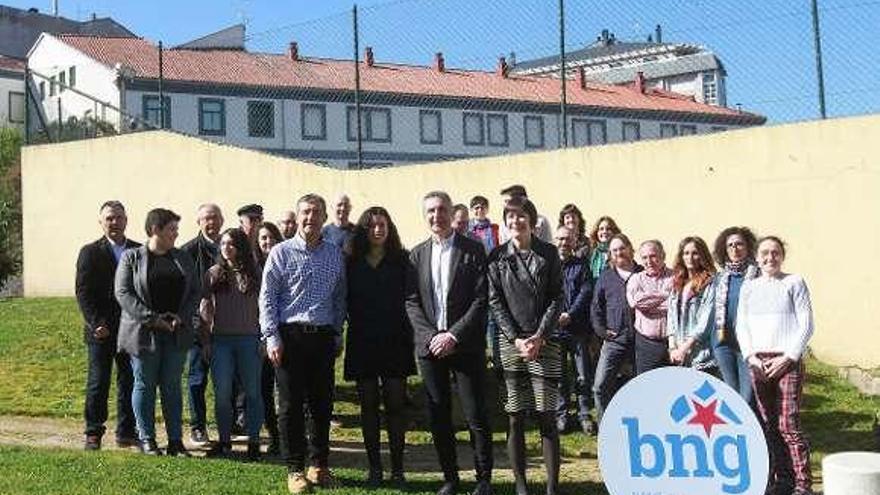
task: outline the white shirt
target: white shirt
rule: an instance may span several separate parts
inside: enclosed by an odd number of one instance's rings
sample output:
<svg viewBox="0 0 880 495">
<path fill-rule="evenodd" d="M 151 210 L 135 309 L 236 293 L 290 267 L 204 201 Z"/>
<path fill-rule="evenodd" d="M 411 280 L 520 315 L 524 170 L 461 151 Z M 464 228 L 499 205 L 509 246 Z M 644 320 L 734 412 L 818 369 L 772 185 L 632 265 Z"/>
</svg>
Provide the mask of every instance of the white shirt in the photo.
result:
<svg viewBox="0 0 880 495">
<path fill-rule="evenodd" d="M 455 232 L 447 238 L 440 240 L 432 239 L 431 260 L 431 272 L 433 287 L 434 302 L 436 321 L 436 326 L 439 331 L 444 331 L 448 330 L 447 321 L 447 297 L 449 289 L 450 277 L 450 266 Z"/>
<path fill-rule="evenodd" d="M 800 360 L 813 331 L 813 318 L 809 291 L 803 279 L 799 275 L 786 274 L 780 278 L 773 278 L 764 276 L 744 282 L 741 290 L 737 314 L 736 334 L 744 357 L 748 357 L 756 353 L 765 352 L 771 353 L 776 352 L 782 353 L 794 361 Z"/>
</svg>

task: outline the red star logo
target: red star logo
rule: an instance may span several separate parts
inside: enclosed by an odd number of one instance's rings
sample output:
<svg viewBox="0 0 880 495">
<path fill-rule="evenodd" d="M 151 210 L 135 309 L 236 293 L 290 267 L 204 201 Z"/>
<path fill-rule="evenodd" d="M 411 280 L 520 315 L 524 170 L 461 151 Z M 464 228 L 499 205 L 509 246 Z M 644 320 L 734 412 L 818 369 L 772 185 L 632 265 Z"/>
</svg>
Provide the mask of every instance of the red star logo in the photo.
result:
<svg viewBox="0 0 880 495">
<path fill-rule="evenodd" d="M 688 424 L 695 424 L 702 425 L 706 433 L 707 437 L 711 436 L 711 431 L 713 426 L 727 424 L 724 420 L 717 416 L 715 412 L 717 404 L 717 399 L 714 400 L 706 406 L 704 406 L 692 400 L 696 413 L 688 422 Z"/>
</svg>

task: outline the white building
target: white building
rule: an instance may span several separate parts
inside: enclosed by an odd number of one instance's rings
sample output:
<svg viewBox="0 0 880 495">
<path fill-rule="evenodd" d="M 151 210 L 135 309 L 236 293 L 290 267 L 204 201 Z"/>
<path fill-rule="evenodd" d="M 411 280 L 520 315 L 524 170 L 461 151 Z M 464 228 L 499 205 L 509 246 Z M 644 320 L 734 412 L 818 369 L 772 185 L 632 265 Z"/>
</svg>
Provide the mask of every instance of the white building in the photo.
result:
<svg viewBox="0 0 880 495">
<path fill-rule="evenodd" d="M 25 94 L 24 81 L 25 63 L 16 59 L 0 55 L 0 127 L 11 127 L 23 130 L 25 121 Z"/>
<path fill-rule="evenodd" d="M 566 53 L 566 73 L 573 78 L 578 70 L 583 70 L 587 79 L 608 84 L 629 84 L 638 72 L 642 73 L 648 86 L 693 97 L 695 101 L 723 107 L 727 105 L 726 96 L 726 71 L 720 59 L 705 47 L 686 43 L 663 43 L 661 29 L 658 24 L 655 35 L 656 39 L 649 38 L 647 42 L 626 42 L 617 40 L 614 34 L 604 29 L 595 42 L 582 49 Z M 523 75 L 546 75 L 558 77 L 560 70 L 560 57 L 557 55 L 516 63 L 511 73 Z"/>
<path fill-rule="evenodd" d="M 237 49 L 179 48 L 163 51 L 164 127 L 212 140 L 346 168 L 357 164 L 354 72 L 353 61 L 301 57 L 297 45 L 292 42 L 287 54 L 251 53 Z M 549 78 L 511 75 L 503 58 L 495 72 L 469 71 L 446 68 L 442 54 L 437 54 L 432 67 L 378 63 L 369 48 L 360 65 L 363 157 L 364 166 L 379 166 L 558 148 L 560 144 L 559 82 Z M 42 109 L 49 121 L 61 111 L 62 118 L 94 116 L 112 122 L 117 129 L 127 130 L 140 119 L 156 127 L 160 125 L 159 82 L 159 55 L 157 47 L 143 39 L 42 34 L 30 52 L 29 64 L 41 93 Z M 579 80 L 570 86 L 567 122 L 571 144 L 581 146 L 709 132 L 764 123 L 765 117 L 700 103 L 673 93 L 648 87 L 638 78 L 631 86 L 614 86 Z M 85 92 L 106 105 L 81 97 Z M 75 92 L 58 84 L 62 77 Z M 124 109 L 122 116 L 113 107 Z"/>
</svg>

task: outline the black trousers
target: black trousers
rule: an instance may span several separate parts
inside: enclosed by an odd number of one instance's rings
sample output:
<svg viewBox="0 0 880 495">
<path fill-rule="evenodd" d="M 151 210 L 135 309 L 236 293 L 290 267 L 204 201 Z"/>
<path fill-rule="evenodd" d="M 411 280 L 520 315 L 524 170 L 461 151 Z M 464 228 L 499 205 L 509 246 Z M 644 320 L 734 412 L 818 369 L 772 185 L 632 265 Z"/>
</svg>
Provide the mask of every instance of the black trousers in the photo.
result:
<svg viewBox="0 0 880 495">
<path fill-rule="evenodd" d="M 489 422 L 486 404 L 485 375 L 486 377 L 485 358 L 483 353 L 452 354 L 442 359 L 419 359 L 419 366 L 427 396 L 433 441 L 444 476 L 447 481 L 458 479 L 458 469 L 452 413 L 452 396 L 451 377 L 455 377 L 460 401 L 469 429 L 471 445 L 473 449 L 475 471 L 478 480 L 490 480 L 493 466 L 493 456 L 491 436 L 491 426 Z"/>
<path fill-rule="evenodd" d="M 276 371 L 279 393 L 278 426 L 283 459 L 290 472 L 301 472 L 305 469 L 306 445 L 304 406 L 308 406 L 311 416 L 308 449 L 311 466 L 327 467 L 329 451 L 329 434 L 332 405 L 332 392 L 335 355 L 334 332 L 330 329 L 314 333 L 304 333 L 292 325 L 283 325 L 279 330 L 283 342 L 282 364 Z"/>
<path fill-rule="evenodd" d="M 115 339 L 108 338 L 101 342 L 91 342 L 87 343 L 88 357 L 88 370 L 84 414 L 86 426 L 84 434 L 102 436 L 106 429 L 104 425 L 108 417 L 108 401 L 114 361 L 117 368 L 116 380 L 117 390 L 116 402 L 117 406 L 117 422 L 115 434 L 117 438 L 137 438 L 135 427 L 135 419 L 132 408 L 132 397 L 133 377 L 129 354 L 122 352 L 117 352 Z"/>
<path fill-rule="evenodd" d="M 382 471 L 382 466 L 380 452 L 380 404 L 384 403 L 392 473 L 403 473 L 403 464 L 406 426 L 405 411 L 406 379 L 402 377 L 384 378 L 361 378 L 357 380 L 357 390 L 361 405 L 361 428 L 370 469 L 374 471 Z"/>
<path fill-rule="evenodd" d="M 276 373 L 274 367 L 267 357 L 264 357 L 262 361 L 261 384 L 261 389 L 263 400 L 265 421 L 266 429 L 274 441 L 278 436 L 278 419 L 276 410 L 275 395 Z"/>
</svg>

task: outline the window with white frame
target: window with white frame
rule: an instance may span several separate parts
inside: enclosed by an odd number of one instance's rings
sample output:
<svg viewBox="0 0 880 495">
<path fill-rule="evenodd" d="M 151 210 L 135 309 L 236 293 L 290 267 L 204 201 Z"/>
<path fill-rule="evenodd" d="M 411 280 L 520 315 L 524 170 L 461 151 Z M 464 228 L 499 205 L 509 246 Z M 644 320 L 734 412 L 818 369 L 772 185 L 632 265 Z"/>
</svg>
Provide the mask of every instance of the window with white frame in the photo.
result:
<svg viewBox="0 0 880 495">
<path fill-rule="evenodd" d="M 488 114 L 486 117 L 488 140 L 489 146 L 506 147 L 509 145 L 508 124 L 508 119 L 507 115 L 499 114 Z"/>
<path fill-rule="evenodd" d="M 681 125 L 679 129 L 679 133 L 683 136 L 688 135 L 696 135 L 697 133 L 697 127 L 694 125 Z"/>
<path fill-rule="evenodd" d="M 676 137 L 678 134 L 678 127 L 674 124 L 660 124 L 660 134 L 661 138 L 665 138 Z"/>
<path fill-rule="evenodd" d="M 327 140 L 326 106 L 322 104 L 315 104 L 303 103 L 301 106 L 301 136 L 303 140 Z"/>
<path fill-rule="evenodd" d="M 58 74 L 59 89 L 59 93 L 61 93 L 65 91 L 66 87 L 66 75 L 67 75 L 65 71 L 63 71 Z"/>
<path fill-rule="evenodd" d="M 703 102 L 709 104 L 717 104 L 718 100 L 718 96 L 717 81 L 715 72 L 707 72 L 702 74 L 703 94 Z"/>
<path fill-rule="evenodd" d="M 70 87 L 75 87 L 76 85 L 76 68 L 75 66 L 71 66 L 68 70 L 68 83 Z"/>
<path fill-rule="evenodd" d="M 640 130 L 640 126 L 639 122 L 622 122 L 622 142 L 632 142 L 641 140 Z"/>
<path fill-rule="evenodd" d="M 544 123 L 544 119 L 539 116 L 525 116 L 523 121 L 525 146 L 527 148 L 545 148 Z"/>
<path fill-rule="evenodd" d="M 586 119 L 572 119 L 572 142 L 574 146 L 585 146 L 606 144 L 607 140 L 607 128 L 604 120 Z"/>
<path fill-rule="evenodd" d="M 485 139 L 484 118 L 483 114 L 466 112 L 463 115 L 463 143 L 466 145 L 472 145 L 481 146 L 485 144 Z"/>
<path fill-rule="evenodd" d="M 442 125 L 442 115 L 440 110 L 420 110 L 419 119 L 420 144 L 432 144 L 430 145 L 442 144 L 443 140 Z"/>
<path fill-rule="evenodd" d="M 8 94 L 8 121 L 11 123 L 24 123 L 25 119 L 25 94 L 21 92 L 16 92 L 10 91 Z"/>
</svg>

